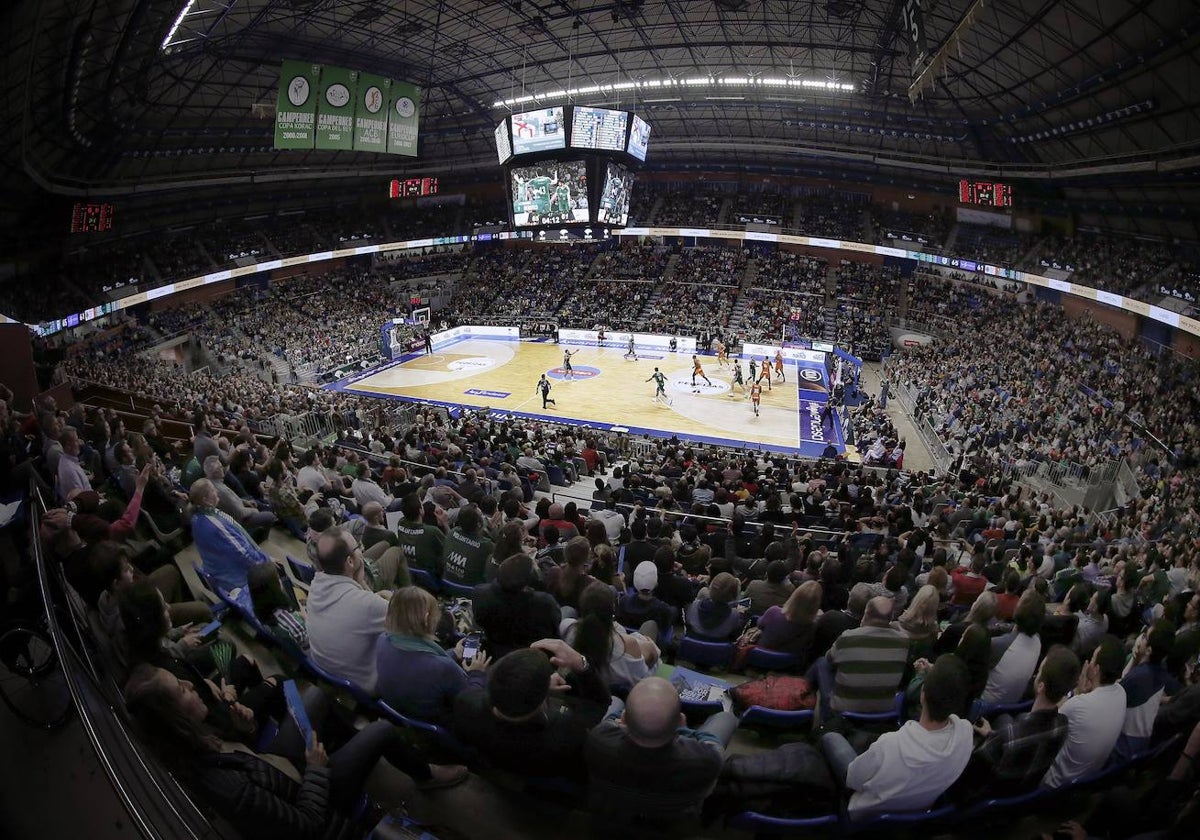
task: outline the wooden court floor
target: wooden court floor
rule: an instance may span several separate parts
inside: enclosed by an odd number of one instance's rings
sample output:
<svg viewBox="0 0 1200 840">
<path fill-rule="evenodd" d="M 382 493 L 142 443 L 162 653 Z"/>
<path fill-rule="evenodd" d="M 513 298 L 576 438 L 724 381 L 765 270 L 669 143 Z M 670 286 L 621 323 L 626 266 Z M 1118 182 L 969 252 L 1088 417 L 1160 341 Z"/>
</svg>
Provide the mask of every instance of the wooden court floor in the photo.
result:
<svg viewBox="0 0 1200 840">
<path fill-rule="evenodd" d="M 635 361 L 624 359 L 624 349 L 479 339 L 468 339 L 427 355 L 421 355 L 332 387 L 348 392 L 469 406 L 575 422 L 624 426 L 635 432 L 647 431 L 739 446 L 761 446 L 795 451 L 800 445 L 800 421 L 796 369 L 789 364 L 786 374 L 790 380 L 763 391 L 760 415 L 756 417 L 740 387 L 731 389 L 732 368 L 717 366 L 715 356 L 700 356 L 711 385 L 698 378 L 698 388 L 691 387 L 691 355 L 649 352 Z M 670 405 L 654 400 L 655 384 L 648 381 L 657 365 L 666 376 Z M 550 398 L 556 401 L 545 408 L 535 386 L 543 372 L 552 383 Z M 564 379 L 563 358 L 565 349 L 577 350 L 572 357 L 575 379 Z"/>
</svg>

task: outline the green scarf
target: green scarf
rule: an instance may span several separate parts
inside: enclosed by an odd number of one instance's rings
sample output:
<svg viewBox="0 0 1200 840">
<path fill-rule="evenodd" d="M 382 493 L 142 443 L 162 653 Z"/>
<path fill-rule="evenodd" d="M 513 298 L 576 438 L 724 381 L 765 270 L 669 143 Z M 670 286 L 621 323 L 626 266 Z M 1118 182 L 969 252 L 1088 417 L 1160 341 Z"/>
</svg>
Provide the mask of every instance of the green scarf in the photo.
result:
<svg viewBox="0 0 1200 840">
<path fill-rule="evenodd" d="M 425 638 L 393 633 L 387 633 L 389 643 L 398 650 L 420 653 L 426 653 L 445 657 L 453 660 L 453 655 L 435 642 Z"/>
</svg>

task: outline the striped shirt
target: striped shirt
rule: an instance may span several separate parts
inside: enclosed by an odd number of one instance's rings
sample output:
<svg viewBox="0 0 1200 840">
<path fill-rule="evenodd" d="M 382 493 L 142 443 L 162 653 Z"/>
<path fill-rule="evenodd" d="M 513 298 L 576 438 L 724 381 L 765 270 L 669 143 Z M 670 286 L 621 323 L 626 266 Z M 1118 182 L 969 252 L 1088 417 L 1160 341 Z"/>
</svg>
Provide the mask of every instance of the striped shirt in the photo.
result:
<svg viewBox="0 0 1200 840">
<path fill-rule="evenodd" d="M 846 631 L 839 636 L 828 653 L 829 662 L 835 668 L 835 688 L 830 707 L 839 712 L 875 713 L 888 711 L 894 707 L 895 696 L 906 667 L 910 642 L 904 632 L 893 628 L 864 626 Z"/>
<path fill-rule="evenodd" d="M 273 630 L 293 643 L 301 650 L 305 652 L 309 651 L 309 643 L 307 629 L 301 614 L 282 608 L 278 608 L 273 611 L 272 616 L 274 624 Z"/>
</svg>

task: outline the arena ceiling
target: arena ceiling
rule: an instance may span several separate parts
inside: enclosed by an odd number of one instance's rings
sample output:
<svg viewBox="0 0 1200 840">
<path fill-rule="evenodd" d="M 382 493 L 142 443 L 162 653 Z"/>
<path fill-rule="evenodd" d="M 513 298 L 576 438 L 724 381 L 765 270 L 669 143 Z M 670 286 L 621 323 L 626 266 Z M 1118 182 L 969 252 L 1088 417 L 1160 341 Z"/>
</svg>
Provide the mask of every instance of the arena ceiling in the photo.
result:
<svg viewBox="0 0 1200 840">
<path fill-rule="evenodd" d="M 566 100 L 546 93 L 584 88 L 569 101 L 635 108 L 654 126 L 648 167 L 777 166 L 802 171 L 818 160 L 928 173 L 974 172 L 1051 181 L 1071 176 L 1130 190 L 1194 190 L 1200 156 L 1200 5 L 1190 0 L 923 0 L 927 46 L 944 61 L 933 85 L 914 98 L 903 0 L 503 0 L 405 0 L 14 0 L 5 11 L 5 164 L 50 192 L 113 194 L 190 184 L 375 173 L 496 173 L 492 128 L 508 112 Z M 348 67 L 419 84 L 424 89 L 420 158 L 272 150 L 272 118 L 281 58 Z M 496 104 L 522 96 L 534 97 L 512 108 Z M 708 76 L 713 83 L 680 84 Z"/>
</svg>

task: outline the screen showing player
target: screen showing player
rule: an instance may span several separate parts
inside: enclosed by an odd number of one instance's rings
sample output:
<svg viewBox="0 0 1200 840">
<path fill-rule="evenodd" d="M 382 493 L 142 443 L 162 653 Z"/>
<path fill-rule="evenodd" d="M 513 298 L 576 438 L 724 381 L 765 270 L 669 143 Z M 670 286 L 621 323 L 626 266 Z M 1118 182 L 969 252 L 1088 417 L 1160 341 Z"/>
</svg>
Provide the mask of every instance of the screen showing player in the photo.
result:
<svg viewBox="0 0 1200 840">
<path fill-rule="evenodd" d="M 515 155 L 562 149 L 566 148 L 564 120 L 564 110 L 562 105 L 535 111 L 515 114 L 511 116 L 512 134 L 512 147 Z"/>
<path fill-rule="evenodd" d="M 632 124 L 627 150 L 629 154 L 641 161 L 645 160 L 647 152 L 651 127 L 637 115 L 633 115 Z"/>
<path fill-rule="evenodd" d="M 531 166 L 515 167 L 511 170 L 513 221 L 514 226 L 556 225 L 589 221 L 588 190 L 585 161 L 545 161 Z"/>
<path fill-rule="evenodd" d="M 619 152 L 624 150 L 627 119 L 626 112 L 600 108 L 576 106 L 573 110 L 571 146 L 575 148 L 606 150 Z"/>
<path fill-rule="evenodd" d="M 627 225 L 631 192 L 634 174 L 624 167 L 610 162 L 606 166 L 606 175 L 603 189 L 599 204 L 598 224 Z"/>
<path fill-rule="evenodd" d="M 508 121 L 506 120 L 498 124 L 494 132 L 499 163 L 504 164 L 511 158 L 513 153 L 508 131 Z"/>
</svg>

